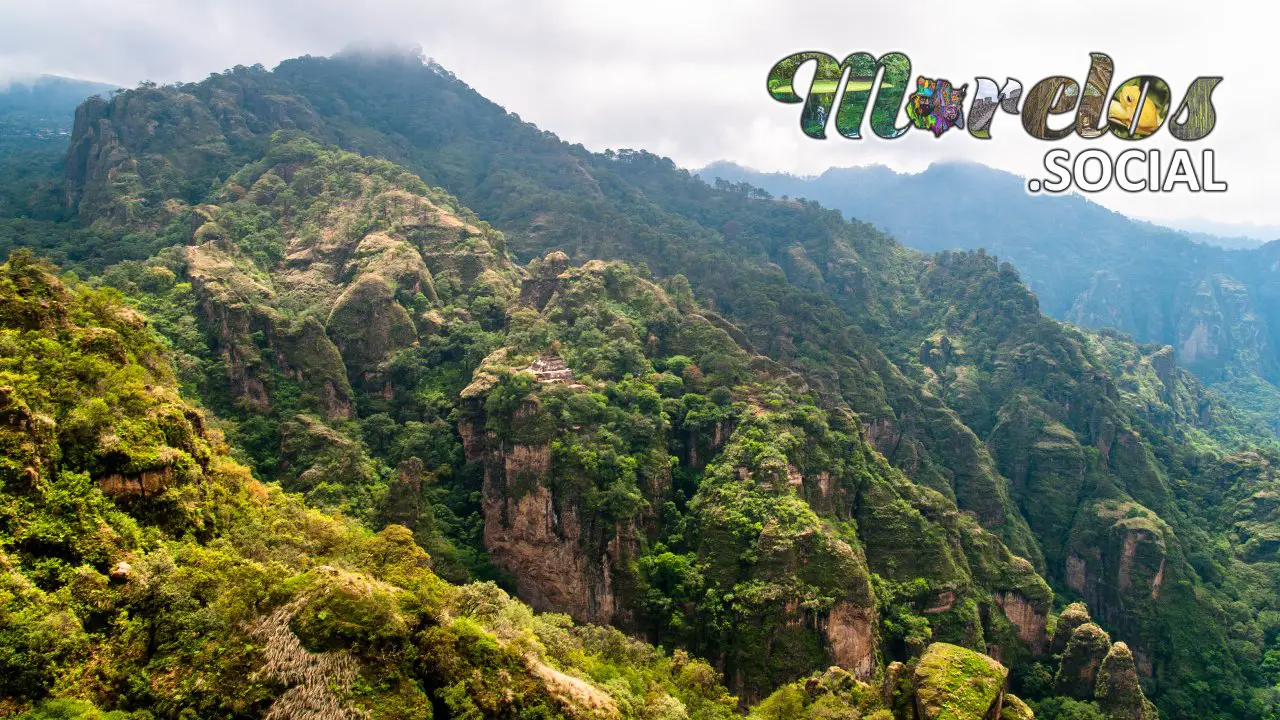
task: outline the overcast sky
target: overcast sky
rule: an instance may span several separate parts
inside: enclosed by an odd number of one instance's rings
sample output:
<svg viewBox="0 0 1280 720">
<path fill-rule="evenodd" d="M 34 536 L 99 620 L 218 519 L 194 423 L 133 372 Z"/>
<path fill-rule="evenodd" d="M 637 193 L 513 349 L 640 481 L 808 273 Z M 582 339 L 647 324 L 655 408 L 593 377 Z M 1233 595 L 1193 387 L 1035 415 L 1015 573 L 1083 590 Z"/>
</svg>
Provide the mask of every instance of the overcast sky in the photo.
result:
<svg viewBox="0 0 1280 720">
<path fill-rule="evenodd" d="M 1075 137 L 1053 144 L 1029 138 L 1014 116 L 996 115 L 990 142 L 953 130 L 939 139 L 917 130 L 898 140 L 808 139 L 799 130 L 799 107 L 773 102 L 765 91 L 765 76 L 776 59 L 800 50 L 823 50 L 840 58 L 855 50 L 907 52 L 915 73 L 969 84 L 971 98 L 976 76 L 1018 78 L 1027 87 L 1047 75 L 1066 74 L 1085 84 L 1091 51 L 1107 52 L 1116 63 L 1116 82 L 1136 74 L 1158 74 L 1171 84 L 1176 103 L 1196 75 L 1224 76 L 1214 96 L 1219 118 L 1214 134 L 1197 143 L 1180 143 L 1165 131 L 1136 145 L 1107 136 L 1091 144 L 1117 153 L 1126 146 L 1212 148 L 1218 153 L 1217 176 L 1231 187 L 1225 194 L 1127 194 L 1117 190 L 1091 197 L 1128 214 L 1167 220 L 1190 217 L 1263 224 L 1280 223 L 1280 198 L 1273 188 L 1280 155 L 1280 94 L 1271 83 L 1268 57 L 1276 45 L 1276 11 L 1260 0 L 1089 3 L 1008 1 L 912 3 L 654 0 L 623 2 L 600 0 L 462 0 L 116 0 L 0 0 L 0 77 L 47 72 L 131 85 L 140 80 L 195 80 L 232 65 L 261 63 L 269 67 L 291 56 L 332 54 L 349 43 L 378 40 L 415 44 L 492 100 L 572 142 L 594 149 L 633 147 L 659 152 L 692 169 L 722 158 L 761 169 L 813 174 L 831 166 L 880 164 L 915 172 L 940 159 L 967 159 L 1040 178 L 1045 150 L 1059 145 L 1076 151 L 1088 145 Z"/>
</svg>

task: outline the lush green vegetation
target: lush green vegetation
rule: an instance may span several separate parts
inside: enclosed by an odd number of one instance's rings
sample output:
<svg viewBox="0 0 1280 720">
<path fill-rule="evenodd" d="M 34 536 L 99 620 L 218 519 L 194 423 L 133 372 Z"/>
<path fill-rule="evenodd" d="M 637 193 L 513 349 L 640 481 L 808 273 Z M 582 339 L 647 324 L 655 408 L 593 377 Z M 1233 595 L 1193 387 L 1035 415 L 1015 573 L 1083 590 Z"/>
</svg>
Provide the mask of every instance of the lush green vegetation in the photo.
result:
<svg viewBox="0 0 1280 720">
<path fill-rule="evenodd" d="M 1167 717 L 1276 717 L 1280 540 L 1274 515 L 1276 439 L 1264 422 L 1207 390 L 1164 349 L 1048 320 L 1014 268 L 982 252 L 922 255 L 814 203 L 777 199 L 743 184 L 709 185 L 644 151 L 588 153 L 505 113 L 440 68 L 406 56 L 289 60 L 274 71 L 243 67 L 183 87 L 146 87 L 83 105 L 61 183 L 75 220 L 13 218 L 0 236 L 75 270 L 62 284 L 25 252 L 10 261 L 13 392 L 32 419 L 14 436 L 3 541 L 12 580 L 15 686 L 10 707 L 57 717 L 103 711 L 255 717 L 309 698 L 318 712 L 424 717 L 718 717 L 748 708 L 757 717 L 955 717 L 1155 717 L 1148 695 Z M 20 484 L 49 477 L 37 494 Z"/>
<path fill-rule="evenodd" d="M 12 712 L 36 701 L 31 718 L 95 717 L 94 704 L 112 710 L 111 717 L 247 716 L 346 717 L 365 712 L 384 717 L 467 717 L 554 717 L 577 708 L 607 707 L 626 717 L 674 717 L 644 714 L 647 707 L 677 707 L 690 718 L 727 717 L 735 707 L 710 667 L 680 654 L 670 658 L 613 630 L 574 627 L 565 616 L 537 616 L 490 584 L 451 586 L 427 569 L 430 559 L 404 527 L 393 525 L 376 534 L 349 519 L 308 509 L 299 497 L 260 482 L 228 456 L 220 434 L 206 425 L 206 415 L 180 400 L 161 340 L 116 292 L 63 284 L 29 254 L 17 253 L 0 270 L 0 390 L 4 421 L 0 539 L 0 637 L 0 711 Z"/>
<path fill-rule="evenodd" d="M 716 163 L 698 172 L 707 180 L 755 186 L 778 196 L 807 198 L 889 231 L 905 245 L 927 251 L 984 249 L 1014 263 L 1049 315 L 1090 327 L 1118 329 L 1140 340 L 1176 347 L 1181 362 L 1242 410 L 1252 411 L 1276 428 L 1280 428 L 1280 360 L 1277 355 L 1280 308 L 1274 289 L 1274 267 L 1280 248 L 1277 243 L 1240 251 L 1194 242 L 1188 235 L 1130 219 L 1078 197 L 1058 198 L 1028 196 L 1017 177 L 975 164 L 938 164 L 917 175 L 897 174 L 884 167 L 834 168 L 814 178 L 756 172 L 728 163 Z M 921 196 L 929 198 L 929 213 L 919 212 Z"/>
</svg>

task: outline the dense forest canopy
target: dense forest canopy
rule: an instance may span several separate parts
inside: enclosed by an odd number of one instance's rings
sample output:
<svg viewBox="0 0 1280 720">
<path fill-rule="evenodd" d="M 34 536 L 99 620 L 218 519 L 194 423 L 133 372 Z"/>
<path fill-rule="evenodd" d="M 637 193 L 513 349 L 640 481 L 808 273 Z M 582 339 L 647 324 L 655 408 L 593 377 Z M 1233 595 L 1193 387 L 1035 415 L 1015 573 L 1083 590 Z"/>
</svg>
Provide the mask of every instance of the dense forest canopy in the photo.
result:
<svg viewBox="0 0 1280 720">
<path fill-rule="evenodd" d="M 351 54 L 227 70 L 198 83 L 141 87 L 81 103 L 63 151 L 36 164 L 7 154 L 0 166 L 35 168 L 0 222 L 0 371 L 0 636 L 0 710 L 35 717 L 302 717 L 973 718 L 1268 718 L 1280 714 L 1280 633 L 1277 439 L 1271 427 L 1179 366 L 1176 348 L 1052 321 L 1013 265 L 980 251 L 925 254 L 814 202 L 777 197 L 742 182 L 709 184 L 644 150 L 593 153 L 522 121 L 417 55 Z"/>
<path fill-rule="evenodd" d="M 1118 329 L 1143 342 L 1171 345 L 1179 362 L 1241 409 L 1253 412 L 1274 428 L 1280 428 L 1280 256 L 1280 240 L 1234 251 L 1213 245 L 1226 240 L 1187 234 L 1130 219 L 1079 197 L 1032 198 L 1024 190 L 1021 178 L 976 164 L 940 163 L 919 174 L 897 174 L 885 167 L 833 168 L 814 178 L 755 172 L 727 163 L 716 163 L 697 172 L 703 179 L 758 187 L 779 196 L 810 198 L 888 231 L 907 246 L 926 251 L 985 249 L 1014 264 L 1048 315 L 1088 327 Z M 916 198 L 930 197 L 929 212 L 920 213 Z"/>
</svg>

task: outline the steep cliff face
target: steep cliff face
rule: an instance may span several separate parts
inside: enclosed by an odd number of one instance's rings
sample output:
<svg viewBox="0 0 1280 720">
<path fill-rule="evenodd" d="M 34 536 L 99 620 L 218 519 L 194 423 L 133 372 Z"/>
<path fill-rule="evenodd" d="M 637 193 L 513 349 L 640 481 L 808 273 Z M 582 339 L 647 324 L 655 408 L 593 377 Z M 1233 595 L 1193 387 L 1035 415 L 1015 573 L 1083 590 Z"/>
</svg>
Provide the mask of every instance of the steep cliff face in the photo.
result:
<svg viewBox="0 0 1280 720">
<path fill-rule="evenodd" d="M 262 69 L 241 68 L 220 78 L 217 83 L 141 88 L 106 99 L 94 98 L 78 107 L 65 166 L 65 197 L 89 221 L 103 220 L 116 225 L 135 221 L 162 222 L 173 206 L 165 207 L 165 201 L 172 199 L 185 203 L 207 190 L 209 183 L 244 155 L 246 143 L 278 129 L 297 129 L 313 133 L 323 133 L 323 121 L 307 104 L 287 95 L 244 87 L 247 78 L 265 79 L 270 76 Z"/>
<path fill-rule="evenodd" d="M 275 293 L 268 287 L 257 281 L 236 262 L 234 257 L 213 244 L 191 246 L 186 250 L 187 276 L 195 292 L 201 320 L 213 339 L 213 348 L 222 358 L 232 399 L 262 413 L 272 408 L 268 385 L 273 383 L 273 371 L 299 384 L 306 395 L 305 406 L 333 420 L 350 419 L 353 392 L 339 352 L 327 335 L 323 326 L 313 316 L 292 322 L 274 309 Z"/>
<path fill-rule="evenodd" d="M 325 155 L 304 139 L 281 136 L 264 160 L 233 174 L 214 205 L 203 205 L 185 221 L 194 229 L 184 268 L 213 347 L 226 365 L 230 394 L 244 412 L 281 416 L 274 470 L 316 498 L 331 498 L 347 485 L 374 486 L 381 471 L 363 443 L 337 429 L 364 406 L 393 407 L 417 389 L 400 384 L 406 358 L 456 342 L 459 328 L 500 328 L 506 346 L 488 353 L 461 394 L 456 430 L 465 460 L 481 467 L 481 540 L 490 561 L 512 578 L 517 594 L 536 608 L 566 613 L 581 621 L 618 625 L 711 655 L 744 698 L 753 701 L 777 684 L 833 662 L 862 679 L 875 675 L 885 655 L 871 573 L 903 583 L 925 578 L 930 589 L 917 603 L 938 638 L 1013 655 L 1041 652 L 1050 592 L 1031 564 L 1015 556 L 987 525 L 1035 548 L 1015 509 L 990 494 L 1004 492 L 989 455 L 953 414 L 894 374 L 916 410 L 901 416 L 922 459 L 915 469 L 937 492 L 912 482 L 875 452 L 849 408 L 817 409 L 804 376 L 752 351 L 743 332 L 715 313 L 699 308 L 677 283 L 674 297 L 620 265 L 595 262 L 576 268 L 555 252 L 523 271 L 505 259 L 502 237 L 386 164 Z M 927 437 L 950 442 L 968 470 L 949 478 L 923 448 Z M 394 481 L 385 495 L 385 517 L 400 517 L 426 485 Z M 721 617 L 704 609 L 707 597 L 724 598 Z M 722 616 L 750 630 L 724 635 Z M 353 162 L 364 172 L 353 176 L 340 169 Z M 955 512 L 961 496 L 974 516 Z"/>
<path fill-rule="evenodd" d="M 879 657 L 878 620 L 874 607 L 862 607 L 848 600 L 836 603 L 821 619 L 820 629 L 826 642 L 833 663 L 850 671 L 856 678 L 867 679 L 873 677 L 879 669 Z"/>
<path fill-rule="evenodd" d="M 1001 411 L 998 423 L 993 430 L 990 441 L 1001 472 L 1010 479 L 1013 495 L 1032 529 L 1040 540 L 1047 564 L 1057 565 L 1063 558 L 1063 548 L 1073 515 L 1085 485 L 1085 463 L 1083 450 L 1074 433 L 1020 395 Z"/>
<path fill-rule="evenodd" d="M 1047 628 L 1047 610 L 1042 603 L 1035 603 L 1020 592 L 1016 591 L 995 592 L 994 601 L 1017 630 L 1017 637 L 1036 655 L 1044 654 L 1048 648 Z"/>
<path fill-rule="evenodd" d="M 1069 320 L 1087 327 L 1112 328 L 1145 336 L 1160 332 L 1165 322 L 1160 305 L 1138 309 L 1128 287 L 1116 273 L 1108 270 L 1099 270 L 1093 274 L 1086 290 L 1076 297 L 1065 316 Z"/>
<path fill-rule="evenodd" d="M 1068 587 L 1081 595 L 1104 621 L 1115 627 L 1124 627 L 1127 612 L 1139 607 L 1158 605 L 1166 582 L 1166 573 L 1175 541 L 1171 529 L 1145 508 L 1133 503 L 1102 502 L 1094 506 L 1091 513 L 1082 513 L 1073 532 L 1073 538 L 1066 562 Z"/>
<path fill-rule="evenodd" d="M 0 618 L 0 715 L 24 717 L 97 717 L 142 714 L 159 718 L 232 715 L 279 718 L 431 718 L 442 708 L 462 708 L 475 716 L 651 719 L 655 715 L 729 720 L 742 716 L 711 665 L 682 653 L 671 655 L 610 628 L 575 626 L 561 617 L 539 616 L 489 582 L 452 586 L 429 570 L 431 559 L 405 527 L 391 526 L 375 533 L 348 518 L 322 513 L 275 485 L 262 483 L 231 458 L 220 434 L 180 396 L 162 339 L 115 294 L 56 279 L 52 269 L 17 252 L 0 269 L 0 450 Z M 600 680 L 600 672 L 635 680 L 637 685 Z"/>
<path fill-rule="evenodd" d="M 1170 346 L 1135 346 L 1125 337 L 1112 332 L 1099 332 L 1092 336 L 1092 349 L 1111 371 L 1122 397 L 1145 421 L 1172 438 L 1188 438 L 1198 431 L 1210 434 L 1219 433 L 1215 439 L 1231 447 L 1240 440 L 1220 433 L 1226 416 L 1239 412 L 1228 405 L 1221 396 L 1199 383 L 1190 372 L 1178 365 L 1174 348 Z M 1255 426 L 1264 431 L 1261 422 L 1255 421 Z"/>
<path fill-rule="evenodd" d="M 1177 349 L 1179 360 L 1202 376 L 1211 379 L 1219 379 L 1228 363 L 1238 371 L 1270 375 L 1274 370 L 1274 356 L 1265 317 L 1254 304 L 1250 288 L 1226 274 L 1216 273 L 1207 276 L 1187 289 L 1185 298 L 1179 303 L 1182 309 L 1176 320 L 1175 336 L 1171 344 Z"/>
<path fill-rule="evenodd" d="M 567 613 L 580 622 L 629 626 L 630 612 L 618 602 L 614 579 L 615 567 L 625 567 L 635 554 L 634 528 L 613 524 L 612 533 L 589 516 L 579 519 L 580 509 L 571 502 L 555 496 L 548 485 L 553 479 L 550 440 L 529 444 L 506 444 L 499 440 L 496 433 L 483 430 L 483 417 L 465 422 L 459 427 L 468 460 L 483 463 L 485 474 L 483 490 L 484 544 L 495 564 L 515 578 L 518 595 L 537 610 Z M 539 412 L 534 402 L 517 414 L 528 417 Z"/>
<path fill-rule="evenodd" d="M 773 363 L 753 361 L 727 332 L 693 311 L 682 315 L 663 290 L 617 266 L 597 263 L 570 269 L 555 255 L 535 264 L 522 294 L 521 325 L 541 328 L 537 343 L 517 342 L 488 355 L 463 393 L 467 409 L 460 430 L 468 457 L 484 464 L 485 545 L 495 563 L 515 577 L 520 594 L 534 605 L 650 633 L 656 639 L 700 643 L 724 665 L 730 684 L 749 702 L 764 697 L 761 689 L 834 662 L 861 679 L 875 675 L 880 662 L 879 622 L 865 557 L 857 542 L 844 539 L 830 524 L 849 514 L 857 477 L 831 464 L 825 446 L 836 439 L 773 444 L 789 424 L 783 383 L 797 379 Z M 644 338 L 666 371 L 647 375 L 646 385 L 607 381 L 614 362 L 631 362 L 625 354 L 600 365 L 603 358 L 574 341 L 598 327 L 614 336 Z M 610 478 L 610 442 L 630 443 L 630 496 Z M 704 607 L 708 597 L 719 597 L 739 630 L 716 639 Z M 696 489 L 676 487 L 673 476 L 701 475 Z M 670 551 L 642 552 L 642 544 L 657 542 Z M 804 498 L 830 515 L 819 519 Z M 721 383 L 738 377 L 734 392 Z"/>
</svg>

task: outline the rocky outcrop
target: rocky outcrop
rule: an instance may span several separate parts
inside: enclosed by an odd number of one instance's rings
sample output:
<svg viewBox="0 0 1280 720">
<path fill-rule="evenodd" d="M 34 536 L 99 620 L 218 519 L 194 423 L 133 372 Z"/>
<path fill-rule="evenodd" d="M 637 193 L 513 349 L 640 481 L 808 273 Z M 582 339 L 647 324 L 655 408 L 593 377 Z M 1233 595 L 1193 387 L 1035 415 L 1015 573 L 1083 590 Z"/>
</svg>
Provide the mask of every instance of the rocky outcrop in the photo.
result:
<svg viewBox="0 0 1280 720">
<path fill-rule="evenodd" d="M 886 667 L 881 687 L 881 703 L 887 707 L 896 707 L 895 699 L 908 698 L 912 692 L 912 677 L 905 664 L 899 661 L 893 661 Z"/>
<path fill-rule="evenodd" d="M 530 267 L 530 276 L 522 281 L 520 299 L 521 303 L 531 306 L 540 311 L 546 306 L 557 289 L 559 276 L 569 268 L 569 257 L 563 252 L 553 251 L 540 260 L 535 260 Z"/>
<path fill-rule="evenodd" d="M 1125 643 L 1118 642 L 1113 645 L 1103 661 L 1097 675 L 1095 695 L 1100 709 L 1112 720 L 1155 720 L 1159 713 L 1146 698 L 1139 683 L 1137 670 L 1134 657 Z"/>
<path fill-rule="evenodd" d="M 434 303 L 439 301 L 432 275 L 421 255 L 410 242 L 385 232 L 373 232 L 363 237 L 358 243 L 346 262 L 346 272 L 361 275 L 371 275 L 381 277 L 393 290 L 398 298 L 409 299 L 420 294 L 428 301 Z"/>
<path fill-rule="evenodd" d="M 1077 602 L 1067 606 L 1058 617 L 1050 649 L 1053 655 L 1060 655 L 1065 649 L 1073 634 L 1077 628 L 1092 621 L 1085 604 Z"/>
<path fill-rule="evenodd" d="M 237 402 L 260 412 L 270 411 L 272 405 L 271 392 L 272 368 L 298 383 L 303 392 L 304 408 L 317 411 L 330 420 L 349 419 L 352 411 L 352 391 L 339 351 L 327 336 L 323 325 L 312 316 L 294 323 L 286 322 L 273 307 L 277 300 L 275 292 L 252 277 L 237 265 L 232 256 L 213 244 L 186 248 L 187 274 L 195 293 L 203 325 L 213 338 L 212 349 L 221 355 L 227 372 L 230 393 Z"/>
<path fill-rule="evenodd" d="M 218 77 L 219 88 L 159 87 L 151 83 L 105 98 L 92 97 L 77 109 L 64 169 L 64 200 L 88 221 L 103 220 L 113 224 L 149 219 L 162 208 L 163 193 L 155 192 L 158 186 L 176 183 L 181 187 L 208 186 L 236 158 L 231 149 L 259 134 L 268 135 L 277 129 L 302 129 L 328 139 L 321 119 L 305 100 L 272 93 L 245 91 L 242 82 L 255 80 L 241 76 L 263 71 L 242 68 Z"/>
<path fill-rule="evenodd" d="M 1006 692 L 999 717 L 999 720 L 1035 720 L 1035 714 L 1026 703 L 1016 696 Z"/>
<path fill-rule="evenodd" d="M 252 339 L 254 334 L 260 332 L 264 335 L 275 323 L 274 315 L 267 310 L 264 301 L 271 297 L 271 290 L 249 277 L 218 246 L 189 246 L 186 251 L 187 275 L 196 296 L 201 319 L 213 338 L 210 348 L 221 356 L 227 373 L 230 393 L 240 403 L 260 411 L 269 410 L 271 403 L 262 377 L 265 373 L 260 349 Z"/>
<path fill-rule="evenodd" d="M 944 643 L 934 643 L 928 647 L 916 666 L 914 678 L 916 717 L 920 720 L 998 720 L 1002 715 L 1008 671 L 1003 665 L 989 657 L 961 647 Z"/>
<path fill-rule="evenodd" d="M 339 349 L 328 337 L 325 327 L 313 316 L 309 316 L 272 335 L 268 339 L 272 349 L 275 366 L 302 388 L 304 405 L 315 409 L 330 421 L 344 420 L 353 418 L 353 393 Z"/>
<path fill-rule="evenodd" d="M 580 622 L 607 624 L 622 620 L 614 579 L 614 563 L 634 554 L 634 528 L 626 527 L 598 528 L 590 517 L 582 518 L 577 507 L 556 497 L 548 485 L 551 478 L 550 443 L 530 445 L 500 443 L 494 433 L 482 431 L 474 424 L 464 422 L 461 431 L 468 460 L 480 460 L 486 468 L 483 489 L 484 544 L 493 562 L 516 578 L 518 596 L 537 610 L 567 613 Z"/>
<path fill-rule="evenodd" d="M 544 384 L 563 384 L 574 385 L 574 374 L 567 366 L 563 359 L 554 355 L 541 355 L 524 370 L 533 374 L 537 382 Z"/>
<path fill-rule="evenodd" d="M 407 311 L 396 300 L 394 291 L 383 277 L 375 274 L 360 275 L 338 298 L 326 322 L 328 334 L 340 351 L 350 377 L 366 384 L 376 383 L 380 366 L 395 351 L 409 347 L 417 338 L 416 328 Z"/>
<path fill-rule="evenodd" d="M 1167 576 L 1171 571 L 1170 545 L 1177 542 L 1171 528 L 1145 507 L 1133 502 L 1104 501 L 1097 503 L 1077 517 L 1065 566 L 1068 587 L 1082 596 L 1096 618 L 1119 631 L 1134 628 L 1128 623 L 1130 611 L 1146 606 L 1154 611 L 1159 608 Z"/>
<path fill-rule="evenodd" d="M 1092 623 L 1087 623 L 1075 629 L 1064 651 L 1059 669 L 1054 682 L 1055 693 L 1083 700 L 1093 699 L 1098 673 L 1103 661 L 1111 649 L 1110 637 L 1102 628 Z"/>
<path fill-rule="evenodd" d="M 708 427 L 689 426 L 684 447 L 686 451 L 686 457 L 682 458 L 689 466 L 698 469 L 704 468 L 709 458 L 715 454 L 728 438 L 732 429 L 731 423 L 721 420 L 717 420 Z"/>
<path fill-rule="evenodd" d="M 1177 368 L 1174 349 L 1169 345 L 1165 345 L 1147 358 L 1150 365 L 1166 392 L 1172 392 L 1177 378 Z"/>
<path fill-rule="evenodd" d="M 751 715 L 789 720 L 793 718 L 861 718 L 868 720 L 1034 720 L 1034 714 L 1026 703 L 1006 691 L 1008 670 L 992 658 L 955 645 L 934 642 L 910 667 L 900 662 L 890 663 L 877 685 L 871 685 L 844 669 L 834 666 L 794 684 L 754 710 Z"/>
<path fill-rule="evenodd" d="M 146 497 L 158 495 L 172 485 L 174 478 L 174 470 L 170 465 L 157 469 L 128 474 L 120 473 L 112 473 L 99 478 L 97 482 L 103 493 L 114 498 L 118 498 L 134 496 L 139 497 Z"/>
</svg>

